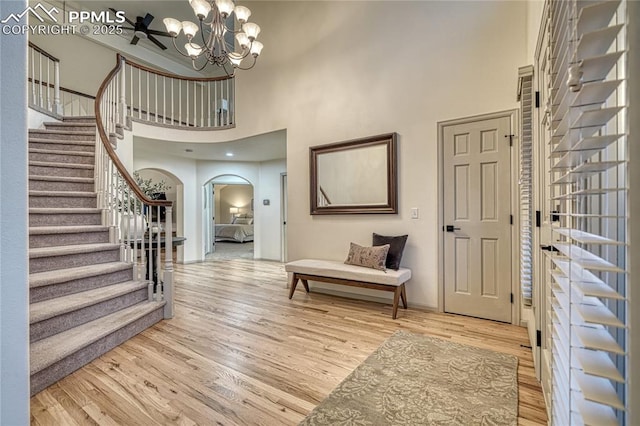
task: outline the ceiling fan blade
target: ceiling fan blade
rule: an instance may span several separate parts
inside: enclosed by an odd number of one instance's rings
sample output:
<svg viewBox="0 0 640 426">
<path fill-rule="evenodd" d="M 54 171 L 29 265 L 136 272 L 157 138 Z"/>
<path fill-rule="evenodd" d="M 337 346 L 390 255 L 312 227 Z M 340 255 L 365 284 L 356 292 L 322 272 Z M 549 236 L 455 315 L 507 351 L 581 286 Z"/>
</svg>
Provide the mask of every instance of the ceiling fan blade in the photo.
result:
<svg viewBox="0 0 640 426">
<path fill-rule="evenodd" d="M 142 21 L 142 22 L 145 27 L 148 27 L 153 20 L 154 18 L 154 16 L 149 13 L 148 12 Z"/>
<path fill-rule="evenodd" d="M 171 33 L 170 35 L 168 32 L 153 30 L 148 29 L 147 32 L 148 34 L 153 35 L 162 36 L 171 37 Z"/>
<path fill-rule="evenodd" d="M 136 24 L 125 16 L 124 18 L 125 22 L 126 22 L 131 25 L 135 25 Z M 115 13 L 117 13 L 117 11 L 115 9 L 111 8 L 109 8 L 109 10 Z"/>
<path fill-rule="evenodd" d="M 148 39 L 155 44 L 160 48 L 163 50 L 166 50 L 167 48 L 167 47 L 153 36 L 149 34 Z"/>
<path fill-rule="evenodd" d="M 135 36 L 134 36 L 131 41 L 130 44 L 135 45 L 138 43 L 139 39 L 139 37 Z"/>
<path fill-rule="evenodd" d="M 135 31 L 135 28 L 131 27 L 122 27 L 123 30 L 126 30 Z"/>
</svg>

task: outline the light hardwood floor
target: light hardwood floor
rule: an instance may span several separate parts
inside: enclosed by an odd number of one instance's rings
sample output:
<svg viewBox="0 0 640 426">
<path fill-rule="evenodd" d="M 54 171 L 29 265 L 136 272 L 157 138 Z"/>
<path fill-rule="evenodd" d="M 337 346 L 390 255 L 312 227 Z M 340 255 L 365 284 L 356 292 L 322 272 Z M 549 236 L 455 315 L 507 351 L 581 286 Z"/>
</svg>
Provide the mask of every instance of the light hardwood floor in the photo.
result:
<svg viewBox="0 0 640 426">
<path fill-rule="evenodd" d="M 176 310 L 174 319 L 159 323 L 35 396 L 31 400 L 31 424 L 36 425 L 134 425 L 172 424 L 189 425 L 295 425 L 362 361 L 396 330 L 401 329 L 516 355 L 519 359 L 519 425 L 547 424 L 543 396 L 534 375 L 532 360 L 525 329 L 518 327 L 461 316 L 400 309 L 397 320 L 391 320 L 391 306 L 299 291 L 289 301 L 283 264 L 245 259 L 176 266 Z M 410 282 L 407 291 L 411 307 Z"/>
</svg>

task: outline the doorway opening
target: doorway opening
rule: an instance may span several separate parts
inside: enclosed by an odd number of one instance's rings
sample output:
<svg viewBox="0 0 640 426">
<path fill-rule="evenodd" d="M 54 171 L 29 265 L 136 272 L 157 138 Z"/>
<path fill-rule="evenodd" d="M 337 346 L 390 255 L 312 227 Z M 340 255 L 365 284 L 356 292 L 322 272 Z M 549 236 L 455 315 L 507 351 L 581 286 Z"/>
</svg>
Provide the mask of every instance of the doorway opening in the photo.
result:
<svg viewBox="0 0 640 426">
<path fill-rule="evenodd" d="M 205 260 L 242 259 L 254 259 L 254 187 L 246 178 L 236 175 L 221 175 L 212 179 L 204 185 L 205 215 L 206 220 L 205 235 Z"/>
</svg>

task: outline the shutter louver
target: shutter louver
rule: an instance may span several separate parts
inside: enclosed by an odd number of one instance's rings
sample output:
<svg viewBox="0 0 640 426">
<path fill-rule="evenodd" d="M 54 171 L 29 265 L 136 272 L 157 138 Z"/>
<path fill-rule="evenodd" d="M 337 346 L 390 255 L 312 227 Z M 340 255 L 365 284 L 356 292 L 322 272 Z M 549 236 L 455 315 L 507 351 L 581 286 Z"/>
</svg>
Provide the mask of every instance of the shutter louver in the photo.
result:
<svg viewBox="0 0 640 426">
<path fill-rule="evenodd" d="M 533 218 L 533 140 L 533 67 L 529 66 L 519 69 L 519 85 L 518 99 L 520 103 L 521 120 L 520 153 L 520 174 L 519 178 L 520 202 L 520 280 L 522 300 L 525 306 L 531 306 L 533 297 L 532 278 Z"/>
<path fill-rule="evenodd" d="M 627 204 L 627 156 L 625 126 L 626 115 L 624 91 L 626 77 L 623 65 L 625 37 L 625 0 L 601 1 L 571 1 L 550 1 L 550 24 L 551 56 L 550 85 L 551 139 L 550 144 L 551 198 L 558 209 L 559 222 L 552 227 L 554 246 L 559 252 L 547 254 L 551 260 L 548 320 L 551 324 L 548 335 L 551 349 L 551 406 L 552 424 L 616 425 L 625 423 L 625 374 L 628 361 L 626 345 L 628 304 L 626 288 L 628 279 L 626 260 L 628 245 L 626 226 L 628 221 Z"/>
</svg>

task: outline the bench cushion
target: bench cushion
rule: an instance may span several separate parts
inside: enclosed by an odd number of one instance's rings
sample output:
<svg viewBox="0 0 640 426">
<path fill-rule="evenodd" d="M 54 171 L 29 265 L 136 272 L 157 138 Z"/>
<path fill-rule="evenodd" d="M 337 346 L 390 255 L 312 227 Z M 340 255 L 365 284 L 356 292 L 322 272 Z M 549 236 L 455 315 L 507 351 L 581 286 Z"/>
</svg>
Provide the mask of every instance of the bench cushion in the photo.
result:
<svg viewBox="0 0 640 426">
<path fill-rule="evenodd" d="M 406 268 L 401 268 L 397 270 L 392 270 L 382 271 L 364 267 L 345 264 L 339 261 L 308 259 L 303 259 L 285 263 L 285 269 L 288 272 L 292 272 L 325 277 L 336 278 L 395 286 L 399 286 L 407 281 L 411 278 L 411 270 Z"/>
</svg>

